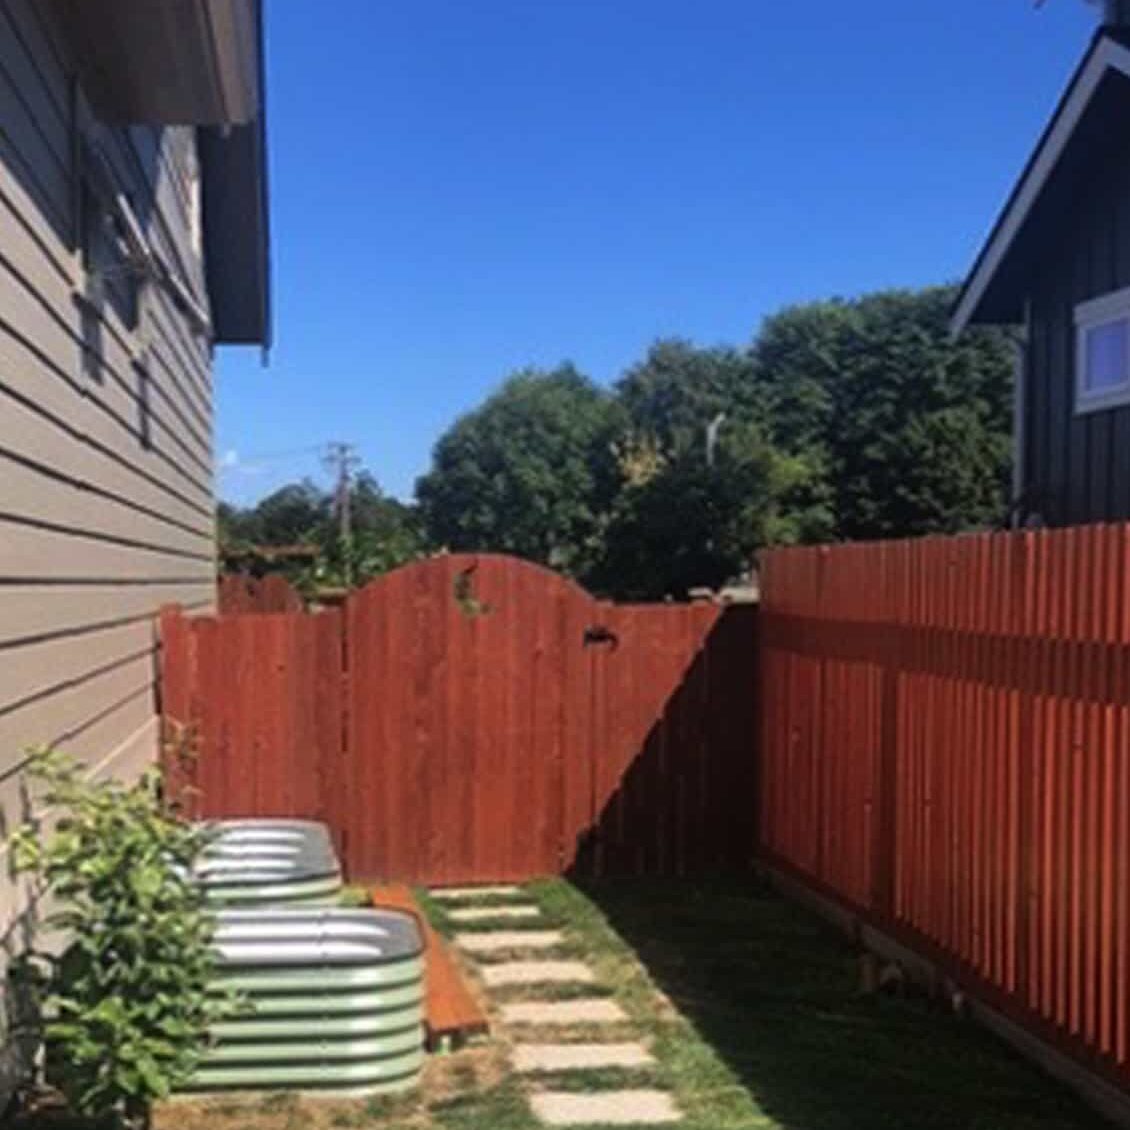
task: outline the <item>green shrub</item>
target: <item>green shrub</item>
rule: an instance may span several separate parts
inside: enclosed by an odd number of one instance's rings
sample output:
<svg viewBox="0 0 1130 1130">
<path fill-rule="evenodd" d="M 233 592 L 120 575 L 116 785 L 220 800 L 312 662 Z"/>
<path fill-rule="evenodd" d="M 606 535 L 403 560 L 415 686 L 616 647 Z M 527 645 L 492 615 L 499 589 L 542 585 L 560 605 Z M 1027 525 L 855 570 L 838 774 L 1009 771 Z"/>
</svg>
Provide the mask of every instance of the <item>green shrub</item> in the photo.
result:
<svg viewBox="0 0 1130 1130">
<path fill-rule="evenodd" d="M 39 993 L 49 1075 L 76 1112 L 129 1126 L 146 1124 L 151 1104 L 191 1074 L 205 1048 L 209 1023 L 233 1008 L 232 1000 L 207 993 L 214 972 L 213 921 L 190 874 L 207 842 L 206 832 L 179 819 L 174 808 L 162 798 L 159 773 L 155 768 L 133 783 L 89 781 L 78 762 L 55 750 L 34 752 L 27 773 L 41 788 L 45 819 L 28 822 L 10 838 L 16 872 L 31 874 L 51 908 L 46 927 L 64 932 L 64 948 L 58 956 L 38 946 L 21 962 L 21 972 L 32 980 Z"/>
</svg>

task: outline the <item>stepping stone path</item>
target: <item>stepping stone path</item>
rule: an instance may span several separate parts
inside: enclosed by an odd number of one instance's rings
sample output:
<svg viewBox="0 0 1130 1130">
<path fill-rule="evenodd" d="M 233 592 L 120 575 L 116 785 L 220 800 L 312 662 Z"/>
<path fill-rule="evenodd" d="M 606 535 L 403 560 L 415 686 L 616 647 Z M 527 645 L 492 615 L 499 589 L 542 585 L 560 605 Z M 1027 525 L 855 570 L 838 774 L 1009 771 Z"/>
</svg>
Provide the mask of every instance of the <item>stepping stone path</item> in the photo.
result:
<svg viewBox="0 0 1130 1130">
<path fill-rule="evenodd" d="M 502 1026 L 519 1029 L 551 1027 L 623 1025 L 630 1020 L 619 1004 L 605 997 L 556 1000 L 538 998 L 538 987 L 563 984 L 590 985 L 597 981 L 592 969 L 579 960 L 556 960 L 545 954 L 569 941 L 566 931 L 551 929 L 494 929 L 489 926 L 456 934 L 455 944 L 466 954 L 478 960 L 478 971 L 487 989 L 527 986 L 529 998 L 505 1002 L 498 1008 Z M 543 1125 L 569 1127 L 666 1124 L 678 1123 L 682 1116 L 669 1093 L 652 1087 L 587 1091 L 553 1090 L 552 1079 L 572 1072 L 616 1068 L 624 1070 L 646 1069 L 656 1062 L 644 1044 L 633 1042 L 522 1042 L 520 1035 L 511 1055 L 514 1070 L 521 1075 L 541 1077 L 544 1086 L 528 1096 L 533 1114 Z M 432 896 L 450 905 L 447 914 L 452 921 L 466 925 L 520 919 L 534 924 L 542 914 L 536 905 L 512 901 L 524 893 L 518 886 L 501 886 L 433 890 Z M 496 955 L 504 955 L 504 960 L 488 960 Z"/>
<path fill-rule="evenodd" d="M 633 1068 L 653 1065 L 655 1061 L 650 1052 L 640 1043 L 564 1043 L 560 1044 L 520 1044 L 513 1049 L 512 1064 L 516 1071 L 523 1074 L 607 1068 Z"/>
<path fill-rule="evenodd" d="M 540 910 L 534 905 L 501 905 L 497 906 L 479 906 L 449 910 L 448 916 L 453 922 L 468 923 L 499 919 L 534 919 L 540 916 Z"/>
<path fill-rule="evenodd" d="M 456 887 L 435 889 L 429 893 L 434 899 L 445 902 L 458 902 L 476 899 L 504 899 L 518 896 L 522 893 L 520 887 L 509 885 L 470 887 Z"/>
<path fill-rule="evenodd" d="M 466 953 L 475 955 L 490 954 L 515 950 L 525 950 L 529 951 L 550 949 L 563 945 L 566 936 L 560 931 L 552 930 L 541 931 L 533 930 L 511 931 L 500 930 L 480 933 L 460 933 L 455 936 L 455 944 Z"/>
<path fill-rule="evenodd" d="M 669 1095 L 657 1090 L 622 1090 L 585 1094 L 546 1091 L 533 1094 L 530 1101 L 534 1115 L 547 1125 L 556 1126 L 664 1124 L 678 1122 L 681 1116 Z"/>
<path fill-rule="evenodd" d="M 580 961 L 513 961 L 481 966 L 480 974 L 487 987 L 518 985 L 557 984 L 592 984 L 595 980 L 594 972 Z"/>
<path fill-rule="evenodd" d="M 563 1001 L 529 1001 L 504 1004 L 501 1008 L 503 1023 L 514 1025 L 541 1026 L 570 1026 L 582 1024 L 611 1024 L 627 1022 L 628 1016 L 616 1002 L 603 998 Z"/>
</svg>

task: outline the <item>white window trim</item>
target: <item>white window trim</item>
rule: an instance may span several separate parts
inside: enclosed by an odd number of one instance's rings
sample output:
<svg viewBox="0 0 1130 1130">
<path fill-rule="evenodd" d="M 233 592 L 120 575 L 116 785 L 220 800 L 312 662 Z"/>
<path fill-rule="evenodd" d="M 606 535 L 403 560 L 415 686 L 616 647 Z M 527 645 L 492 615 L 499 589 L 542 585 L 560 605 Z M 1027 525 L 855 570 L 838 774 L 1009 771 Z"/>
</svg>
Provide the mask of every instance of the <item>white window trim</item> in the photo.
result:
<svg viewBox="0 0 1130 1130">
<path fill-rule="evenodd" d="M 1127 371 L 1121 384 L 1098 391 L 1090 391 L 1085 386 L 1087 355 L 1087 331 L 1097 326 L 1122 319 L 1130 325 L 1130 288 L 1124 288 L 1078 304 L 1074 312 L 1075 336 L 1075 414 L 1079 415 L 1124 406 L 1130 404 L 1130 347 L 1127 356 Z"/>
</svg>

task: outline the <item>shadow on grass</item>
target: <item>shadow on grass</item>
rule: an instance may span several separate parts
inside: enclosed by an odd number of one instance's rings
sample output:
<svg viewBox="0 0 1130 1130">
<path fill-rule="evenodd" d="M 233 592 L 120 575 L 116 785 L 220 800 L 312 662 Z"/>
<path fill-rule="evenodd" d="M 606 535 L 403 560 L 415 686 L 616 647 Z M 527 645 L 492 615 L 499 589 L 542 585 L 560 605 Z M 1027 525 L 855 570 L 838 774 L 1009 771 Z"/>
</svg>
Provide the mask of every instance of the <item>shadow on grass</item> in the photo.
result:
<svg viewBox="0 0 1130 1130">
<path fill-rule="evenodd" d="M 797 1130 L 1074 1130 L 1106 1126 L 1072 1096 L 984 1030 L 923 999 L 859 995 L 857 958 L 846 938 L 758 882 L 695 883 L 606 880 L 578 884 L 647 969 L 653 981 L 712 1048 L 775 1126 Z"/>
</svg>

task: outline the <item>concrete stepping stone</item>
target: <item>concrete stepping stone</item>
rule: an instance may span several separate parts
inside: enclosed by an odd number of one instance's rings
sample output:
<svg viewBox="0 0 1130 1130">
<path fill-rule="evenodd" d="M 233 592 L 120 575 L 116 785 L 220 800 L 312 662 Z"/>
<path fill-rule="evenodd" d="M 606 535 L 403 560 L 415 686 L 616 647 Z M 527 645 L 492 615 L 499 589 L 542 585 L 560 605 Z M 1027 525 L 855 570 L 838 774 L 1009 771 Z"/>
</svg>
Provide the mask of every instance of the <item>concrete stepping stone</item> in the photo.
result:
<svg viewBox="0 0 1130 1130">
<path fill-rule="evenodd" d="M 434 889 L 429 892 L 434 899 L 454 902 L 485 898 L 498 899 L 512 898 L 521 894 L 521 889 L 514 885 L 497 885 L 495 886 L 469 887 L 454 887 Z"/>
<path fill-rule="evenodd" d="M 625 1125 L 666 1124 L 680 1121 L 681 1115 L 669 1094 L 655 1090 L 622 1090 L 588 1094 L 546 1091 L 531 1095 L 530 1103 L 533 1113 L 544 1125 L 563 1126 L 597 1125 L 604 1126 Z"/>
<path fill-rule="evenodd" d="M 593 984 L 596 979 L 594 972 L 581 961 L 511 961 L 480 967 L 479 973 L 487 987 L 547 984 Z"/>
<path fill-rule="evenodd" d="M 522 904 L 523 905 L 503 905 L 492 907 L 473 907 L 453 909 L 448 912 L 448 916 L 452 921 L 467 923 L 495 919 L 531 919 L 541 916 L 538 906 Z"/>
<path fill-rule="evenodd" d="M 564 1043 L 560 1044 L 518 1044 L 512 1050 L 512 1064 L 516 1072 L 524 1074 L 610 1068 L 640 1068 L 655 1064 L 654 1056 L 640 1043 Z"/>
<path fill-rule="evenodd" d="M 584 1024 L 611 1024 L 625 1021 L 629 1018 L 616 1002 L 602 998 L 585 998 L 568 1001 L 540 1001 L 518 1002 L 502 1005 L 500 1012 L 504 1023 L 518 1025 L 549 1025 L 562 1026 Z"/>
<path fill-rule="evenodd" d="M 479 933 L 460 933 L 455 935 L 455 942 L 458 947 L 469 954 L 489 954 L 520 949 L 536 950 L 547 949 L 562 945 L 565 941 L 565 935 L 560 931 L 515 930 L 517 931 L 490 931 Z"/>
</svg>

